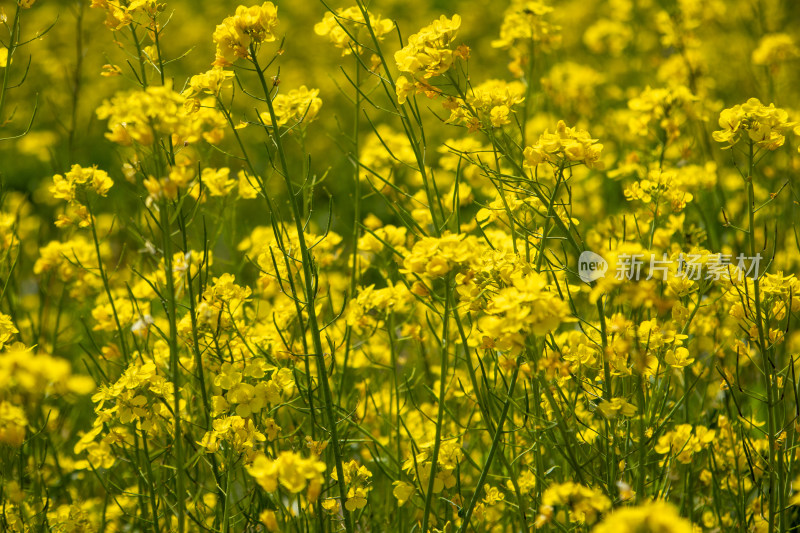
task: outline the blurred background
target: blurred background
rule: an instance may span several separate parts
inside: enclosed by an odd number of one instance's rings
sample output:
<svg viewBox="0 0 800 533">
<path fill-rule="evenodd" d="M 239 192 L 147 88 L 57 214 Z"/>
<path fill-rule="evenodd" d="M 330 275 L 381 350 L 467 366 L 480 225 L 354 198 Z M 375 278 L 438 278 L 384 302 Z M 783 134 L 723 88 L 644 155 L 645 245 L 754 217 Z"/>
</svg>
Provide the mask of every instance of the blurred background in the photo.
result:
<svg viewBox="0 0 800 533">
<path fill-rule="evenodd" d="M 527 127 L 536 135 L 562 118 L 589 131 L 606 145 L 609 170 L 617 166 L 625 139 L 625 114 L 629 101 L 646 87 L 686 86 L 707 102 L 708 131 L 715 129 L 719 110 L 754 96 L 790 110 L 798 106 L 799 73 L 796 50 L 770 48 L 759 57 L 757 52 L 766 35 L 781 34 L 798 41 L 792 34 L 800 25 L 800 10 L 794 0 L 697 1 L 693 0 L 565 0 L 550 2 L 549 22 L 561 27 L 561 44 L 535 54 L 533 117 Z M 23 13 L 22 37 L 31 42 L 17 50 L 9 77 L 12 85 L 27 72 L 23 85 L 8 92 L 0 137 L 11 137 L 31 128 L 24 138 L 0 141 L 0 174 L 4 190 L 21 192 L 44 214 L 51 201 L 47 189 L 51 175 L 66 171 L 71 164 L 98 165 L 120 182 L 123 161 L 113 143 L 104 138 L 105 124 L 94 114 L 97 107 L 116 92 L 136 88 L 132 66 L 137 66 L 128 27 L 115 33 L 104 25 L 105 10 L 91 8 L 89 0 L 39 0 Z M 352 189 L 352 165 L 346 155 L 352 150 L 353 90 L 342 70 L 353 73 L 354 61 L 313 31 L 327 10 L 325 3 L 314 0 L 277 1 L 281 21 L 278 34 L 285 36 L 284 51 L 272 68 L 280 67 L 280 87 L 288 90 L 302 85 L 318 88 L 324 105 L 304 138 L 313 176 L 326 177 L 317 191 L 319 198 L 332 194 L 337 204 L 334 226 L 344 234 L 352 222 L 347 199 Z M 508 51 L 491 45 L 499 34 L 508 0 L 375 0 L 369 6 L 370 11 L 397 21 L 397 31 L 383 42 L 389 59 L 405 38 L 440 15 L 460 14 L 463 22 L 457 40 L 470 47 L 469 76 L 474 85 L 493 78 L 512 80 Z M 216 25 L 239 4 L 228 0 L 203 1 L 168 0 L 163 19 L 168 21 L 161 41 L 167 76 L 180 91 L 192 75 L 206 71 L 215 57 L 211 36 Z M 431 120 L 426 127 L 431 146 L 439 146 L 449 138 L 466 136 L 466 131 Z M 219 151 L 208 155 L 217 166 L 229 165 L 233 176 L 242 166 L 224 155 L 234 148 L 230 134 Z M 391 121 L 390 114 L 367 109 L 362 116 L 362 144 L 368 138 L 369 122 Z M 6 28 L 0 28 L 0 36 L 6 43 L 15 1 L 3 0 Z M 238 119 L 253 119 L 253 100 L 239 98 Z M 137 190 L 116 186 L 111 194 L 136 200 Z M 245 141 L 255 148 L 264 141 L 263 135 L 244 134 Z M 121 75 L 103 77 L 104 65 L 118 65 Z M 379 84 L 367 79 L 364 90 L 376 92 Z M 52 228 L 41 228 L 39 242 L 45 242 Z M 334 9 L 351 5 L 337 2 L 327 6 Z M 431 165 L 441 155 L 431 151 Z M 432 111 L 443 117 L 439 103 Z"/>
</svg>

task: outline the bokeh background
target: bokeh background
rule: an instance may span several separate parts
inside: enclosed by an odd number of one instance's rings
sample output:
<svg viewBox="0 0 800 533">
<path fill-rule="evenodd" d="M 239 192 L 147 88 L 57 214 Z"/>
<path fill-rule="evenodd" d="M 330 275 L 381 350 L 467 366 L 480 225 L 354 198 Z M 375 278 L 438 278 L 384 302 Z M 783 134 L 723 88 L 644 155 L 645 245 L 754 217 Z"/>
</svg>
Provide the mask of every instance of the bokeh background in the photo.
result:
<svg viewBox="0 0 800 533">
<path fill-rule="evenodd" d="M 753 55 L 764 35 L 792 31 L 800 22 L 800 6 L 793 0 L 684 1 L 648 0 L 579 0 L 554 2 L 550 21 L 562 27 L 562 45 L 537 55 L 536 76 L 541 89 L 535 98 L 535 116 L 530 128 L 542 130 L 560 118 L 587 128 L 598 138 L 614 137 L 629 100 L 647 86 L 687 85 L 703 98 L 710 97 L 719 109 L 709 109 L 709 129 L 714 129 L 718 110 L 753 96 L 791 110 L 798 105 L 800 71 L 796 59 L 772 65 L 754 64 Z M 89 1 L 41 0 L 24 13 L 22 33 L 34 41 L 17 51 L 11 80 L 20 79 L 26 62 L 31 61 L 24 85 L 8 93 L 7 111 L 14 114 L 0 129 L 3 138 L 25 130 L 35 107 L 37 114 L 26 137 L 0 142 L 0 173 L 5 188 L 20 191 L 44 209 L 50 200 L 45 187 L 51 175 L 67 170 L 71 164 L 96 165 L 118 176 L 120 164 L 112 143 L 104 138 L 105 124 L 94 115 L 98 105 L 117 91 L 135 86 L 130 65 L 135 65 L 128 30 L 113 32 L 105 28 L 103 9 L 91 9 Z M 333 194 L 342 200 L 351 188 L 348 181 L 336 176 L 352 174 L 343 137 L 352 131 L 352 90 L 339 68 L 352 69 L 352 57 L 344 57 L 312 28 L 326 12 L 326 5 L 316 0 L 277 1 L 285 53 L 279 58 L 281 86 L 291 88 L 303 85 L 319 88 L 324 106 L 306 141 L 314 174 L 328 176 L 318 194 Z M 468 68 L 474 84 L 493 78 L 510 79 L 507 51 L 493 47 L 508 2 L 472 0 L 381 0 L 372 2 L 369 9 L 397 21 L 398 31 L 384 43 L 389 53 L 400 48 L 400 40 L 441 14 L 461 14 L 463 24 L 458 39 L 472 48 Z M 211 37 L 216 24 L 236 9 L 237 1 L 168 1 L 171 18 L 162 42 L 168 75 L 176 88 L 184 87 L 189 77 L 208 69 L 215 53 Z M 669 30 L 662 17 L 665 11 L 677 21 L 692 16 L 692 49 L 670 42 Z M 463 132 L 444 125 L 431 133 L 437 143 Z M 105 64 L 120 66 L 122 76 L 102 77 Z M 10 17 L 15 3 L 4 0 L 3 10 Z M 346 219 L 347 201 L 342 202 L 340 217 Z M 687 71 L 687 64 L 695 65 L 698 77 Z M 346 7 L 344 3 L 329 3 L 329 8 Z M 375 117 L 376 122 L 388 120 L 385 114 Z M 119 187 L 113 194 L 127 194 Z"/>
</svg>

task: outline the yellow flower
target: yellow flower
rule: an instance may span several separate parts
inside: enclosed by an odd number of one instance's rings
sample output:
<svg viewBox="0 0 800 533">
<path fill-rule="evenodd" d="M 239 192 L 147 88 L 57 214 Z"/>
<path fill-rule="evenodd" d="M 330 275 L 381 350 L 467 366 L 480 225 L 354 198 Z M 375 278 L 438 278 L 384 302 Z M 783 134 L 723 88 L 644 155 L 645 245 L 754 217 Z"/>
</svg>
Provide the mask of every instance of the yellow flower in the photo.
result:
<svg viewBox="0 0 800 533">
<path fill-rule="evenodd" d="M 635 533 L 645 531 L 663 533 L 691 533 L 695 530 L 690 521 L 681 517 L 678 511 L 672 504 L 661 501 L 651 501 L 635 507 L 624 507 L 614 511 L 592 530 L 592 533 Z"/>
<path fill-rule="evenodd" d="M 628 402 L 623 398 L 613 398 L 609 401 L 604 400 L 600 403 L 597 408 L 606 418 L 613 419 L 619 414 L 628 417 L 633 416 L 636 412 L 636 407 Z"/>
<path fill-rule="evenodd" d="M 611 509 L 611 501 L 600 490 L 588 487 L 572 482 L 551 485 L 545 491 L 542 498 L 542 505 L 539 510 L 539 515 L 536 520 L 536 526 L 540 527 L 552 520 L 555 514 L 555 507 L 565 507 L 569 514 L 570 521 L 589 524 L 594 523 L 600 515 Z"/>
<path fill-rule="evenodd" d="M 372 38 L 366 30 L 366 20 L 361 10 L 357 5 L 344 9 L 338 9 L 335 14 L 329 11 L 325 13 L 323 20 L 314 26 L 315 34 L 322 36 L 327 36 L 332 44 L 342 50 L 342 56 L 351 54 L 354 50 L 360 54 L 361 48 L 352 40 L 351 36 L 358 36 L 361 32 L 366 40 Z M 366 12 L 375 38 L 380 40 L 394 28 L 394 24 L 391 20 Z"/>
<path fill-rule="evenodd" d="M 449 48 L 456 36 L 461 23 L 461 17 L 456 14 L 450 19 L 443 16 L 409 37 L 408 44 L 393 55 L 400 71 L 428 78 L 443 74 L 449 69 L 458 55 Z"/>
<path fill-rule="evenodd" d="M 679 347 L 672 350 L 668 350 L 665 359 L 666 363 L 675 368 L 683 368 L 694 362 L 694 358 L 690 357 L 690 353 L 688 349 L 684 347 Z"/>
<path fill-rule="evenodd" d="M 106 64 L 102 67 L 103 69 L 100 75 L 104 77 L 114 77 L 122 75 L 122 71 L 120 67 L 116 65 L 110 64 Z"/>
<path fill-rule="evenodd" d="M 326 469 L 325 464 L 314 458 L 305 459 L 295 452 L 281 452 L 275 460 L 269 459 L 263 454 L 258 454 L 251 465 L 246 468 L 249 474 L 254 477 L 261 487 L 268 492 L 273 492 L 277 489 L 279 484 L 291 493 L 298 493 L 315 481 L 321 483 L 323 474 Z"/>
<path fill-rule="evenodd" d="M 265 407 L 267 399 L 267 385 L 262 382 L 255 386 L 244 383 L 240 383 L 234 386 L 228 393 L 226 400 L 232 404 L 236 404 L 236 414 L 241 417 L 246 417 L 259 412 Z"/>
<path fill-rule="evenodd" d="M 241 382 L 242 376 L 241 372 L 234 367 L 231 363 L 225 362 L 220 368 L 220 372 L 214 379 L 214 384 L 224 389 L 232 389 L 237 383 Z"/>
<path fill-rule="evenodd" d="M 345 505 L 348 511 L 353 512 L 366 506 L 367 502 L 367 491 L 363 488 L 351 488 L 348 492 L 347 498 Z"/>
<path fill-rule="evenodd" d="M 104 441 L 99 442 L 93 442 L 86 447 L 86 451 L 88 452 L 88 459 L 93 468 L 97 469 L 102 468 L 109 469 L 116 463 L 115 455 L 109 444 Z"/>
<path fill-rule="evenodd" d="M 415 85 L 408 80 L 405 76 L 399 76 L 396 81 L 395 87 L 396 93 L 397 98 L 400 105 L 404 104 L 407 100 L 408 95 L 410 95 L 415 90 Z"/>
<path fill-rule="evenodd" d="M 85 186 L 93 190 L 100 196 L 106 196 L 108 192 L 114 183 L 105 171 L 98 170 L 96 165 L 89 168 L 84 168 L 76 164 L 71 167 L 70 171 L 63 175 L 58 174 L 53 176 L 53 185 L 49 190 L 54 198 L 61 199 L 71 203 L 75 202 L 78 186 Z"/>
<path fill-rule="evenodd" d="M 241 199 L 256 199 L 259 193 L 259 188 L 257 188 L 258 182 L 255 178 L 249 176 L 244 170 L 240 170 L 237 175 L 238 179 L 238 194 Z"/>
<path fill-rule="evenodd" d="M 151 86 L 144 90 L 132 91 L 119 93 L 109 100 L 105 100 L 95 112 L 100 120 L 108 119 L 108 132 L 106 138 L 124 146 L 139 144 L 147 146 L 152 145 L 159 135 L 171 137 L 174 146 L 196 143 L 202 139 L 211 144 L 216 144 L 222 139 L 227 121 L 221 112 L 214 108 L 213 99 L 205 105 L 198 109 L 186 106 L 186 97 L 172 90 L 170 82 L 162 86 Z"/>
<path fill-rule="evenodd" d="M 659 437 L 659 439 L 654 449 L 655 452 L 663 455 L 670 454 L 674 455 L 679 462 L 686 464 L 692 463 L 693 455 L 700 452 L 707 447 L 709 443 L 713 442 L 716 436 L 715 430 L 710 430 L 704 426 L 697 426 L 693 428 L 690 424 L 680 424 L 673 430 Z M 694 428 L 694 434 L 691 433 Z"/>
<path fill-rule="evenodd" d="M 6 401 L 0 402 L 0 443 L 4 443 L 14 447 L 20 447 L 25 440 L 26 430 L 28 423 L 27 418 L 23 410 L 19 407 Z"/>
<path fill-rule="evenodd" d="M 506 124 L 510 124 L 509 115 L 509 108 L 505 105 L 500 105 L 492 108 L 490 114 L 490 119 L 493 127 L 500 127 Z"/>
<path fill-rule="evenodd" d="M 213 41 L 216 45 L 216 55 L 215 66 L 224 66 L 229 65 L 238 58 L 250 58 L 250 46 L 256 46 L 264 42 L 271 42 L 277 40 L 274 31 L 278 24 L 277 7 L 271 2 L 266 2 L 259 6 L 238 6 L 234 15 L 225 18 L 221 24 L 217 25 L 213 35 Z"/>
<path fill-rule="evenodd" d="M 270 510 L 265 510 L 259 515 L 259 519 L 269 532 L 276 532 L 280 531 L 280 526 L 277 519 L 275 512 Z"/>
<path fill-rule="evenodd" d="M 18 333 L 18 331 L 13 322 L 10 316 L 4 314 L 0 312 L 0 349 L 2 349 L 5 343 L 7 343 L 12 337 L 14 335 Z"/>
<path fill-rule="evenodd" d="M 322 104 L 322 100 L 318 97 L 319 89 L 309 89 L 304 85 L 297 89 L 290 90 L 287 94 L 280 94 L 275 97 L 273 101 L 273 106 L 276 120 L 279 126 L 283 126 L 291 122 L 310 122 L 315 119 Z M 270 119 L 268 114 L 262 112 L 261 117 L 265 122 L 269 123 Z"/>
<path fill-rule="evenodd" d="M 567 127 L 564 121 L 558 121 L 555 133 L 550 133 L 548 129 L 542 134 L 535 145 L 526 147 L 523 151 L 525 166 L 535 168 L 539 163 L 548 162 L 555 166 L 563 165 L 567 166 L 576 162 L 584 164 L 589 168 L 603 169 L 604 165 L 600 158 L 603 145 L 598 143 L 596 139 L 592 139 L 587 131 L 574 128 Z"/>
<path fill-rule="evenodd" d="M 414 486 L 409 483 L 401 481 L 395 481 L 393 484 L 394 488 L 393 490 L 393 494 L 398 501 L 398 505 L 402 506 L 408 501 L 410 497 L 414 494 L 415 490 Z"/>
<path fill-rule="evenodd" d="M 327 498 L 322 501 L 322 506 L 328 513 L 333 514 L 338 514 L 340 510 L 339 500 L 335 498 Z"/>
<path fill-rule="evenodd" d="M 766 34 L 760 39 L 758 47 L 752 53 L 752 62 L 757 65 L 773 66 L 800 57 L 800 48 L 798 48 L 793 39 L 789 34 L 781 33 Z"/>
<path fill-rule="evenodd" d="M 218 96 L 223 88 L 227 85 L 229 80 L 234 77 L 234 73 L 219 67 L 215 67 L 203 73 L 192 76 L 189 82 L 189 86 L 184 92 L 187 98 L 195 97 L 200 94 L 204 93 Z"/>
<path fill-rule="evenodd" d="M 229 194 L 237 184 L 237 181 L 229 177 L 230 169 L 226 168 L 215 169 L 211 168 L 204 168 L 201 174 L 201 181 L 203 185 L 209 192 L 211 196 L 225 196 Z"/>
<path fill-rule="evenodd" d="M 795 123 L 788 121 L 788 114 L 785 110 L 775 107 L 773 103 L 766 107 L 757 98 L 750 98 L 747 102 L 721 111 L 719 119 L 719 126 L 723 129 L 713 132 L 712 136 L 717 142 L 729 144 L 724 148 L 729 148 L 738 143 L 745 132 L 749 141 L 760 147 L 775 150 L 784 144 L 786 131 L 794 127 Z"/>
</svg>

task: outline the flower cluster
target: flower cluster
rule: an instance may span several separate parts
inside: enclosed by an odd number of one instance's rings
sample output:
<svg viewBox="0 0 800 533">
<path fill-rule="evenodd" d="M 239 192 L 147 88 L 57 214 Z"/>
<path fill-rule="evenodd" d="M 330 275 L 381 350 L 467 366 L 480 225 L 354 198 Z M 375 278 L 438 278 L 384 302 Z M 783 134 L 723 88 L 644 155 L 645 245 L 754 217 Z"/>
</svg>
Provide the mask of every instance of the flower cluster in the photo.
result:
<svg viewBox="0 0 800 533">
<path fill-rule="evenodd" d="M 595 533 L 634 533 L 640 531 L 679 533 L 690 533 L 694 531 L 691 522 L 681 517 L 676 507 L 664 501 L 657 500 L 634 507 L 621 508 L 611 513 L 591 531 Z"/>
<path fill-rule="evenodd" d="M 669 454 L 673 456 L 680 462 L 686 464 L 690 463 L 696 454 L 700 452 L 715 440 L 716 432 L 700 425 L 694 427 L 689 424 L 681 424 L 671 431 L 659 437 L 658 442 L 654 448 L 657 453 L 664 455 Z"/>
<path fill-rule="evenodd" d="M 278 490 L 279 486 L 291 493 L 296 494 L 307 488 L 307 497 L 310 502 L 314 502 L 318 499 L 322 486 L 323 478 L 322 474 L 326 471 L 326 465 L 315 457 L 305 458 L 294 452 L 281 452 L 274 460 L 262 453 L 258 454 L 247 468 L 247 471 L 266 492 L 274 492 Z"/>
<path fill-rule="evenodd" d="M 255 424 L 252 419 L 242 417 L 236 415 L 227 417 L 218 418 L 213 421 L 213 430 L 206 432 L 202 439 L 198 444 L 206 449 L 207 454 L 218 451 L 223 443 L 227 443 L 236 453 L 245 454 L 252 451 L 259 443 L 267 440 L 266 436 L 255 428 Z M 270 436 L 273 441 L 279 428 L 273 424 L 274 428 Z"/>
<path fill-rule="evenodd" d="M 556 167 L 563 167 L 570 166 L 575 163 L 582 163 L 589 168 L 604 169 L 604 164 L 600 158 L 603 145 L 598 143 L 597 139 L 592 139 L 588 131 L 568 127 L 564 121 L 558 121 L 555 132 L 551 133 L 547 130 L 542 134 L 536 144 L 526 147 L 523 152 L 526 167 L 534 168 L 540 164 L 546 162 Z"/>
<path fill-rule="evenodd" d="M 456 470 L 464 455 L 460 441 L 455 439 L 442 442 L 436 464 L 436 472 L 433 484 L 433 492 L 438 494 L 447 489 L 452 489 L 456 484 Z M 433 469 L 433 443 L 427 443 L 420 448 L 419 453 L 405 461 L 402 468 L 412 476 L 423 491 L 427 491 Z M 407 500 L 414 491 L 413 485 L 396 484 L 394 493 L 400 492 L 403 500 Z"/>
<path fill-rule="evenodd" d="M 351 461 L 343 465 L 344 482 L 348 488 L 345 506 L 348 511 L 353 512 L 363 508 L 367 505 L 367 500 L 370 489 L 370 482 L 373 474 L 365 467 L 355 462 L 357 461 Z M 329 499 L 323 502 L 323 506 L 329 511 L 338 511 L 338 501 Z M 338 477 L 335 471 L 330 474 L 333 480 L 338 482 Z"/>
<path fill-rule="evenodd" d="M 316 34 L 328 38 L 335 47 L 341 49 L 343 57 L 354 52 L 360 54 L 363 48 L 359 36 L 366 38 L 370 37 L 367 25 L 376 39 L 381 40 L 396 27 L 393 22 L 380 16 L 366 12 L 367 18 L 365 18 L 364 13 L 358 5 L 347 8 L 339 9 L 334 12 L 327 11 L 322 20 L 313 26 Z"/>
<path fill-rule="evenodd" d="M 226 17 L 221 24 L 217 25 L 213 35 L 213 41 L 216 46 L 216 58 L 214 64 L 222 67 L 231 65 L 238 58 L 251 59 L 250 49 L 264 42 L 271 42 L 276 40 L 275 32 L 278 22 L 277 7 L 271 2 L 265 2 L 260 6 L 238 6 L 233 16 Z"/>
<path fill-rule="evenodd" d="M 653 131 L 653 127 L 657 127 L 658 137 L 663 138 L 663 142 L 673 141 L 680 136 L 680 128 L 688 119 L 697 119 L 703 117 L 698 105 L 698 98 L 685 86 L 654 89 L 648 86 L 639 95 L 628 102 L 628 108 L 634 112 L 629 123 L 630 130 L 639 135 L 646 135 Z"/>
<path fill-rule="evenodd" d="M 212 144 L 220 142 L 224 135 L 225 120 L 223 115 L 212 106 L 202 107 L 196 111 L 185 106 L 186 97 L 174 91 L 169 84 L 162 86 L 152 86 L 142 91 L 123 92 L 104 102 L 97 110 L 98 119 L 108 120 L 109 132 L 105 135 L 110 141 L 126 146 L 134 144 L 150 146 L 163 136 L 175 146 L 192 144 L 202 140 Z"/>
<path fill-rule="evenodd" d="M 466 101 L 457 98 L 445 105 L 451 109 L 451 114 L 448 120 L 449 123 L 467 125 L 471 132 L 483 128 L 501 127 L 512 122 L 513 108 L 524 101 L 525 95 L 525 86 L 519 82 L 505 82 L 501 80 L 490 80 L 473 88 L 467 96 Z"/>
<path fill-rule="evenodd" d="M 215 96 L 219 96 L 220 92 L 226 87 L 234 76 L 234 72 L 220 67 L 215 67 L 203 73 L 195 75 L 190 78 L 188 87 L 183 94 L 187 99 L 194 98 L 190 103 L 191 107 L 199 109 L 201 102 L 196 96 L 203 94 L 209 94 Z"/>
<path fill-rule="evenodd" d="M 84 168 L 76 164 L 71 167 L 70 171 L 63 175 L 57 174 L 53 176 L 53 184 L 49 190 L 54 198 L 66 201 L 68 205 L 68 213 L 60 215 L 55 225 L 59 227 L 66 227 L 76 222 L 81 227 L 88 227 L 91 223 L 91 218 L 88 209 L 84 204 L 86 191 L 91 190 L 100 196 L 105 197 L 114 183 L 105 171 L 100 170 L 95 166 L 88 168 Z"/>
<path fill-rule="evenodd" d="M 775 33 L 773 34 L 768 34 L 762 37 L 757 48 L 752 53 L 752 62 L 757 65 L 762 65 L 771 67 L 775 67 L 782 63 L 800 58 L 800 50 L 791 35 L 783 33 Z"/>
<path fill-rule="evenodd" d="M 273 101 L 273 106 L 277 123 L 280 127 L 292 123 L 308 123 L 314 120 L 317 116 L 318 112 L 322 105 L 322 99 L 318 98 L 319 89 L 309 89 L 305 86 L 301 86 L 300 88 L 291 90 L 286 94 L 280 94 L 275 97 Z M 269 124 L 270 118 L 268 113 L 261 113 L 261 120 Z"/>
<path fill-rule="evenodd" d="M 470 264 L 474 261 L 476 252 L 479 248 L 477 238 L 461 234 L 445 234 L 441 238 L 429 237 L 422 238 L 415 243 L 410 254 L 404 259 L 404 266 L 410 273 L 421 274 L 433 278 L 445 277 L 451 271 Z"/>
<path fill-rule="evenodd" d="M 415 79 L 419 77 L 426 79 L 443 74 L 448 71 L 458 57 L 465 57 L 466 51 L 462 49 L 454 50 L 450 48 L 461 26 L 461 18 L 458 14 L 451 18 L 441 17 L 408 38 L 408 44 L 400 50 L 395 53 L 394 58 L 400 71 L 411 74 Z"/>
<path fill-rule="evenodd" d="M 486 316 L 482 317 L 478 324 L 478 328 L 483 334 L 483 345 L 517 353 L 522 350 L 529 335 L 544 335 L 555 330 L 561 323 L 571 320 L 568 304 L 549 288 L 545 278 L 533 271 L 524 274 L 518 273 L 512 275 L 509 285 L 498 290 L 491 297 L 485 307 Z"/>
<path fill-rule="evenodd" d="M 264 2 L 229 7 L 189 0 L 95 0 L 90 15 L 52 3 L 18 0 L 0 12 L 0 353 L 0 531 L 38 531 L 309 531 L 512 531 L 775 531 L 792 529 L 800 497 L 797 355 L 800 351 L 800 249 L 796 227 L 797 123 L 798 49 L 788 2 L 770 2 L 762 24 L 749 24 L 753 9 L 719 0 L 572 2 L 509 0 L 505 5 L 461 0 L 442 18 L 434 0 L 407 0 L 402 9 L 368 12 L 366 4 L 284 3 Z M 204 41 L 212 57 L 190 51 Z M 712 138 L 706 121 L 721 117 Z M 775 105 L 748 98 L 760 91 Z"/>
<path fill-rule="evenodd" d="M 747 142 L 753 143 L 760 148 L 775 150 L 784 144 L 786 131 L 795 126 L 795 122 L 789 122 L 787 111 L 775 107 L 773 103 L 766 107 L 756 98 L 750 98 L 746 102 L 724 110 L 720 113 L 719 122 L 720 130 L 713 132 L 713 137 L 715 141 L 728 144 L 727 148 L 733 147 L 746 136 Z"/>
<path fill-rule="evenodd" d="M 542 503 L 536 521 L 537 527 L 541 527 L 557 517 L 556 508 L 564 507 L 568 514 L 568 521 L 589 524 L 593 524 L 603 514 L 611 510 L 611 502 L 601 491 L 573 482 L 567 482 L 552 485 L 545 490 L 542 497 Z"/>
<path fill-rule="evenodd" d="M 546 52 L 559 46 L 562 40 L 561 27 L 552 23 L 547 19 L 554 9 L 544 2 L 536 0 L 513 0 L 510 6 L 505 12 L 503 22 L 501 26 L 499 39 L 492 41 L 493 47 L 509 50 L 512 60 L 509 66 L 510 71 L 517 77 L 523 77 L 525 73 L 525 67 L 534 59 L 528 56 L 531 46 Z"/>
</svg>

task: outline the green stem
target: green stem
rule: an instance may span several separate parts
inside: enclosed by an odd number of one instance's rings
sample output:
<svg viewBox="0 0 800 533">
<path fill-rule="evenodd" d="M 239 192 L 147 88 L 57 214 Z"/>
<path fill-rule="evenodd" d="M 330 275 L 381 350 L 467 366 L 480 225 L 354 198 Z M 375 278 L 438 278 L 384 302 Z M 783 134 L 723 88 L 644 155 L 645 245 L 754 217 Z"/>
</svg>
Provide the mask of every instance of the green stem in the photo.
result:
<svg viewBox="0 0 800 533">
<path fill-rule="evenodd" d="M 545 223 L 539 248 L 539 252 L 536 264 L 536 272 L 541 272 L 546 250 L 546 243 L 552 224 L 552 218 L 559 215 L 555 213 L 555 206 L 560 185 L 563 180 L 564 165 L 563 161 L 559 166 L 558 172 L 556 178 L 556 183 L 549 204 Z"/>
<path fill-rule="evenodd" d="M 311 331 L 317 366 L 318 378 L 322 387 L 324 407 L 328 421 L 337 475 L 344 525 L 347 532 L 351 533 L 353 529 L 349 512 L 346 507 L 347 493 L 337 426 L 337 422 L 333 409 L 332 393 L 328 377 L 315 304 L 315 288 L 312 282 L 313 272 L 313 260 L 305 241 L 304 226 L 297 201 L 294 185 L 291 178 L 272 101 L 271 93 L 257 58 L 255 47 L 252 43 L 250 49 L 251 60 L 259 78 L 270 114 L 272 133 L 280 161 L 282 175 L 286 184 L 300 248 L 304 282 L 305 303 L 308 316 L 308 323 Z"/>
<path fill-rule="evenodd" d="M 17 47 L 19 36 L 19 21 L 21 8 L 18 2 L 11 28 L 11 32 L 9 44 L 7 50 L 6 65 L 4 69 L 2 85 L 0 88 L 0 127 L 4 125 L 3 112 L 5 104 L 8 85 L 9 83 L 12 58 Z"/>
<path fill-rule="evenodd" d="M 445 307 L 443 315 L 440 378 L 437 419 L 433 453 L 431 459 L 431 467 L 425 499 L 425 503 L 422 527 L 422 533 L 427 533 L 429 520 L 430 511 L 432 506 L 433 495 L 438 459 L 442 436 L 442 430 L 446 389 L 446 384 L 448 352 L 448 329 L 450 309 L 452 296 L 451 275 L 445 279 L 446 286 Z"/>
<path fill-rule="evenodd" d="M 603 395 L 604 401 L 610 401 L 612 398 L 612 387 L 610 367 L 607 354 L 608 346 L 607 330 L 603 300 L 602 296 L 596 301 L 601 329 L 601 341 L 604 378 Z M 604 425 L 605 431 L 605 437 L 604 441 L 607 447 L 606 451 L 607 471 L 608 476 L 607 485 L 608 494 L 612 497 L 615 495 L 616 483 L 616 470 L 617 464 L 615 456 L 616 444 L 616 434 L 612 422 L 606 420 Z"/>
<path fill-rule="evenodd" d="M 160 208 L 166 286 L 166 301 L 169 326 L 169 336 L 168 341 L 170 357 L 170 371 L 173 384 L 174 403 L 173 407 L 174 427 L 174 445 L 176 476 L 176 509 L 178 521 L 178 532 L 183 533 L 185 527 L 184 518 L 185 513 L 184 468 L 180 408 L 180 370 L 177 340 L 177 324 L 171 235 L 170 228 L 169 205 L 166 197 L 162 202 Z"/>
<path fill-rule="evenodd" d="M 130 25 L 131 32 L 136 49 L 138 61 L 140 66 L 141 78 L 140 82 L 143 88 L 146 88 L 148 84 L 146 71 L 144 59 L 142 56 L 142 50 L 140 42 L 134 26 Z"/>
<path fill-rule="evenodd" d="M 777 383 L 774 375 L 775 367 L 774 362 L 771 358 L 767 347 L 762 314 L 759 276 L 757 271 L 753 279 L 756 322 L 761 353 L 767 398 L 768 426 L 769 502 L 768 531 L 772 533 L 775 529 L 775 525 L 778 502 L 783 500 L 783 485 L 776 477 L 783 474 L 776 469 L 776 394 Z M 749 225 L 748 238 L 750 256 L 751 262 L 756 255 L 755 234 L 755 203 L 753 177 L 755 164 L 754 153 L 754 142 L 750 139 L 749 146 L 748 175 L 746 179 L 747 184 Z M 785 505 L 781 502 L 781 522 L 784 514 Z M 776 492 L 779 488 L 781 493 L 776 499 Z"/>
<path fill-rule="evenodd" d="M 479 498 L 482 489 L 485 482 L 495 454 L 499 447 L 503 432 L 504 423 L 507 417 L 509 409 L 511 404 L 511 400 L 518 376 L 520 365 L 519 360 L 514 369 L 508 391 L 507 397 L 504 403 L 503 410 L 500 416 L 486 463 L 482 470 L 474 493 L 465 514 L 459 533 L 466 532 L 468 526 L 473 512 Z"/>
<path fill-rule="evenodd" d="M 359 159 L 359 128 L 361 105 L 361 92 L 360 88 L 361 76 L 360 62 L 358 56 L 355 56 L 356 84 L 353 143 L 354 191 L 354 219 L 352 239 L 352 266 L 350 288 L 350 299 L 355 298 L 359 276 L 358 267 L 358 249 L 359 227 L 361 220 L 360 206 L 361 200 L 360 168 Z M 352 347 L 352 329 L 347 325 L 345 337 L 346 342 L 343 362 L 339 380 L 339 396 L 344 389 L 344 383 L 349 357 L 349 353 Z"/>
</svg>

